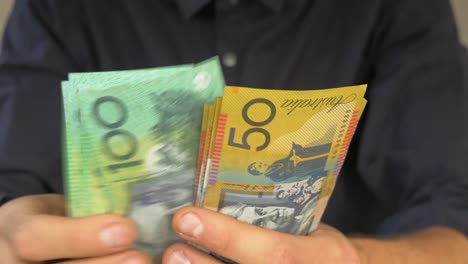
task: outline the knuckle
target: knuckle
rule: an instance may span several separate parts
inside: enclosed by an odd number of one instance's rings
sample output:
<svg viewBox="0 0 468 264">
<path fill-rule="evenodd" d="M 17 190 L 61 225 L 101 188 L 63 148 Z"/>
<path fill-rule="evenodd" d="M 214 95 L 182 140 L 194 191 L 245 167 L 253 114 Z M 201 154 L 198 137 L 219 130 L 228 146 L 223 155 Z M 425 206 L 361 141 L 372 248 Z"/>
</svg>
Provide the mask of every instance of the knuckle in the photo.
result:
<svg viewBox="0 0 468 264">
<path fill-rule="evenodd" d="M 22 201 L 22 197 L 7 203 L 0 208 L 0 239 L 3 240 L 3 249 L 10 253 L 9 254 L 25 259 L 31 259 L 33 256 L 31 239 L 28 232 L 25 229 L 25 224 L 31 220 L 24 217 L 24 207 Z"/>
<path fill-rule="evenodd" d="M 42 240 L 36 236 L 37 230 L 44 228 L 42 217 L 41 215 L 34 215 L 26 218 L 19 222 L 13 227 L 12 227 L 9 239 L 12 249 L 18 257 L 24 260 L 33 261 L 37 261 L 41 260 L 41 249 L 44 243 L 47 244 L 47 241 Z"/>
<path fill-rule="evenodd" d="M 34 245 L 32 240 L 27 231 L 23 228 L 19 228 L 14 231 L 13 232 L 11 237 L 11 241 L 10 241 L 12 249 L 16 255 L 22 259 L 29 260 L 35 260 Z"/>
<path fill-rule="evenodd" d="M 22 212 L 22 208 L 18 203 L 16 200 L 14 200 L 7 203 L 0 207 L 0 227 L 3 232 L 6 226 L 7 227 L 11 225 L 16 220 L 17 216 L 21 214 Z"/>
<path fill-rule="evenodd" d="M 8 263 L 12 264 L 15 263 L 19 263 L 19 261 L 14 253 L 13 253 L 9 244 L 5 239 L 0 238 L 0 254 L 2 263 Z"/>
<path fill-rule="evenodd" d="M 328 261 L 331 263 L 350 264 L 360 264 L 360 259 L 357 253 L 352 247 L 350 244 L 349 246 L 347 241 L 335 241 L 334 240 L 326 244 L 327 250 L 327 255 Z"/>
<path fill-rule="evenodd" d="M 331 244 L 327 245 L 328 251 L 328 258 L 334 263 L 342 263 L 346 260 L 346 256 L 344 256 L 344 252 L 343 252 L 342 248 L 333 243 L 334 244 L 330 243 Z"/>
<path fill-rule="evenodd" d="M 268 254 L 267 261 L 264 263 L 279 264 L 290 264 L 297 263 L 297 260 L 294 253 L 294 249 L 291 243 L 288 243 L 288 240 L 283 236 L 278 235 L 274 235 L 271 242 L 272 244 L 270 254 Z"/>
</svg>

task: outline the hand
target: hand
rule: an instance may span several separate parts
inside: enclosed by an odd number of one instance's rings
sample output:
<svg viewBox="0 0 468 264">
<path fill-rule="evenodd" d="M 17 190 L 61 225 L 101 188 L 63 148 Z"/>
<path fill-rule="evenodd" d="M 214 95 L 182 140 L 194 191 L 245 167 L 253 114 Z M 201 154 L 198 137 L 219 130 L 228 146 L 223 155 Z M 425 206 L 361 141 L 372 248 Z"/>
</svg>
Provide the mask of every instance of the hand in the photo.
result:
<svg viewBox="0 0 468 264">
<path fill-rule="evenodd" d="M 204 209 L 189 207 L 181 210 L 175 215 L 173 222 L 175 231 L 188 241 L 239 263 L 279 263 L 283 264 L 296 263 L 345 264 L 356 264 L 361 263 L 358 251 L 346 237 L 335 229 L 328 226 L 322 225 L 310 236 L 295 236 L 265 229 L 241 222 L 227 216 Z M 188 245 L 182 244 L 174 244 L 166 251 L 163 258 L 163 263 L 170 264 L 176 264 L 220 263 L 218 260 Z"/>
<path fill-rule="evenodd" d="M 56 259 L 58 263 L 77 264 L 127 264 L 149 264 L 151 261 L 141 253 L 129 249 L 136 237 L 136 229 L 130 220 L 116 215 L 102 215 L 75 219 L 65 218 L 65 199 L 60 195 L 37 195 L 16 199 L 0 207 L 0 249 L 1 263 L 13 264 L 40 263 Z"/>
</svg>

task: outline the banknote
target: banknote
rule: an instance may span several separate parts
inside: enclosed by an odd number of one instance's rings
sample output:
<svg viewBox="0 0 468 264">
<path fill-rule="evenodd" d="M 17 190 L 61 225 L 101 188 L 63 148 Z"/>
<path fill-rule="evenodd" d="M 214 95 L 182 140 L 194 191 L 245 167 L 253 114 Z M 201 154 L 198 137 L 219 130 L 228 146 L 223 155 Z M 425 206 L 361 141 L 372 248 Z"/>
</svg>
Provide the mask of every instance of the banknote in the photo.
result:
<svg viewBox="0 0 468 264">
<path fill-rule="evenodd" d="M 364 97 L 367 85 L 308 91 L 295 91 L 267 90 L 241 87 L 226 87 L 224 93 L 216 128 L 214 143 L 210 148 L 212 152 L 205 162 L 207 167 L 206 193 L 201 206 L 213 210 L 218 211 L 242 221 L 266 228 L 298 235 L 307 235 L 315 229 L 322 215 L 346 155 L 351 140 L 362 112 L 366 104 Z"/>
<path fill-rule="evenodd" d="M 215 58 L 202 63 L 140 70 L 70 74 L 68 81 L 62 84 L 64 108 L 64 161 L 66 192 L 72 217 L 78 217 L 106 213 L 118 213 L 132 218 L 138 229 L 138 238 L 135 247 L 158 260 L 168 245 L 181 240 L 172 230 L 171 221 L 173 215 L 178 209 L 191 204 L 220 212 L 245 222 L 278 231 L 301 235 L 309 234 L 316 228 L 326 207 L 366 102 L 364 96 L 366 85 L 310 91 L 287 91 L 234 87 L 225 87 L 219 63 Z"/>
<path fill-rule="evenodd" d="M 172 216 L 177 209 L 192 204 L 195 174 L 204 104 L 211 103 L 223 93 L 224 81 L 218 60 L 215 58 L 193 66 L 184 65 L 181 69 L 165 68 L 161 74 L 155 69 L 126 72 L 114 72 L 70 75 L 70 81 L 63 84 L 63 92 L 65 127 L 65 155 L 64 159 L 66 192 L 71 216 L 78 217 L 107 213 L 115 213 L 127 216 L 134 221 L 138 229 L 137 248 L 159 260 L 165 248 L 179 239 L 173 232 L 170 224 Z"/>
<path fill-rule="evenodd" d="M 210 110 L 211 105 L 209 104 L 205 104 L 203 110 L 203 117 L 201 126 L 199 146 L 197 162 L 197 166 L 196 168 L 194 185 L 193 196 L 193 200 L 192 200 L 194 205 L 198 205 L 198 193 L 200 193 L 200 177 L 203 164 L 203 157 L 205 149 L 205 143 L 207 139 L 206 135 L 208 127 Z"/>
<path fill-rule="evenodd" d="M 84 90 L 92 90 L 101 89 L 101 90 L 128 83 L 133 84 L 155 79 L 190 70 L 195 66 L 192 64 L 136 70 L 122 71 L 94 72 L 78 73 L 73 73 L 69 74 L 69 80 L 62 83 L 64 106 L 64 118 L 66 126 L 64 131 L 65 147 L 65 160 L 71 159 L 73 162 L 64 162 L 65 174 L 79 175 L 84 172 L 85 178 L 89 171 L 88 164 L 88 160 L 93 158 L 93 153 L 90 153 L 90 148 L 86 146 L 90 137 L 90 132 L 86 127 L 86 122 L 82 122 L 80 113 L 82 108 L 89 102 L 79 94 Z M 75 176 L 74 178 L 67 177 L 69 181 L 65 188 L 81 188 L 82 177 Z M 96 210 L 90 206 L 85 206 L 80 209 L 82 215 L 90 215 Z M 72 210 L 76 210 L 79 203 L 72 201 L 73 197 L 69 197 L 69 203 L 73 205 Z M 111 195 L 108 199 L 101 199 L 101 203 L 112 199 Z M 94 195 L 97 197 L 103 197 L 103 193 Z"/>
<path fill-rule="evenodd" d="M 202 189 L 204 185 L 205 173 L 207 165 L 206 162 L 207 157 L 210 150 L 212 136 L 212 132 L 214 127 L 214 123 L 215 105 L 217 104 L 210 104 L 205 107 L 206 113 L 205 111 L 204 115 L 206 119 L 205 129 L 202 133 L 203 137 L 200 138 L 200 148 L 199 163 L 200 167 L 198 169 L 196 179 L 196 192 L 194 193 L 195 199 L 195 205 L 200 206 L 201 204 L 201 199 Z M 214 100 L 220 100 L 219 97 Z"/>
<path fill-rule="evenodd" d="M 215 164 L 212 164 L 212 159 L 215 148 L 215 142 L 216 138 L 217 128 L 219 124 L 219 116 L 222 104 L 222 97 L 217 97 L 209 115 L 208 133 L 207 138 L 205 145 L 206 150 L 203 157 L 202 164 L 203 164 L 201 172 L 201 177 L 198 196 L 197 199 L 198 203 L 196 204 L 201 207 L 204 202 L 205 197 L 206 193 L 206 188 L 209 178 L 210 168 Z"/>
</svg>

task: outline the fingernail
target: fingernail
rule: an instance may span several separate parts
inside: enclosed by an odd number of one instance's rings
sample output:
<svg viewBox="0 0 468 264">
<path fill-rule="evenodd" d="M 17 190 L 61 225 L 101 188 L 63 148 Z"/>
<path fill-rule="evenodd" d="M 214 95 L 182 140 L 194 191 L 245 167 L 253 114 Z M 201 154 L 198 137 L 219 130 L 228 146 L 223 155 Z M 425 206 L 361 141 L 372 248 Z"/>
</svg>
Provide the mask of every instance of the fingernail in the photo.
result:
<svg viewBox="0 0 468 264">
<path fill-rule="evenodd" d="M 142 264 L 144 263 L 141 258 L 137 257 L 128 257 L 130 258 L 126 258 L 120 263 L 123 264 Z"/>
<path fill-rule="evenodd" d="M 196 238 L 201 234 L 203 230 L 203 226 L 200 220 L 195 214 L 191 213 L 186 213 L 181 219 L 179 226 L 181 233 L 187 236 Z"/>
<path fill-rule="evenodd" d="M 168 261 L 169 264 L 189 264 L 192 263 L 188 260 L 183 252 L 174 252 L 170 257 Z"/>
<path fill-rule="evenodd" d="M 121 224 L 114 224 L 101 231 L 99 237 L 102 243 L 106 246 L 112 248 L 121 248 L 127 246 L 129 246 L 131 242 L 131 233 L 128 227 L 125 226 Z"/>
</svg>

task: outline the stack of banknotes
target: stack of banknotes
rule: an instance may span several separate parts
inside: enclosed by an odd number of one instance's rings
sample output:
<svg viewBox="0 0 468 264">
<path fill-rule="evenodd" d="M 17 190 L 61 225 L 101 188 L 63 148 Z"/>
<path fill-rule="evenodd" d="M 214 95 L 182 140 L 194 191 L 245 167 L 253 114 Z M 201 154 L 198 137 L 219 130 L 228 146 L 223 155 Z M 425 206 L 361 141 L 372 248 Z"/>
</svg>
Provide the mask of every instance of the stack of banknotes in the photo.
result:
<svg viewBox="0 0 468 264">
<path fill-rule="evenodd" d="M 156 259 L 160 259 L 165 249 L 170 245 L 181 240 L 173 231 L 171 225 L 172 216 L 180 208 L 191 205 L 207 208 L 258 226 L 292 234 L 307 235 L 316 228 L 325 209 L 357 125 L 366 104 L 364 97 L 366 85 L 307 91 L 273 90 L 238 87 L 226 87 L 217 57 L 200 63 L 152 69 L 110 72 L 71 73 L 68 81 L 62 83 L 64 114 L 64 162 L 66 193 L 72 218 L 107 213 L 122 214 L 132 219 L 138 228 L 138 238 L 135 248 L 143 251 Z"/>
</svg>

